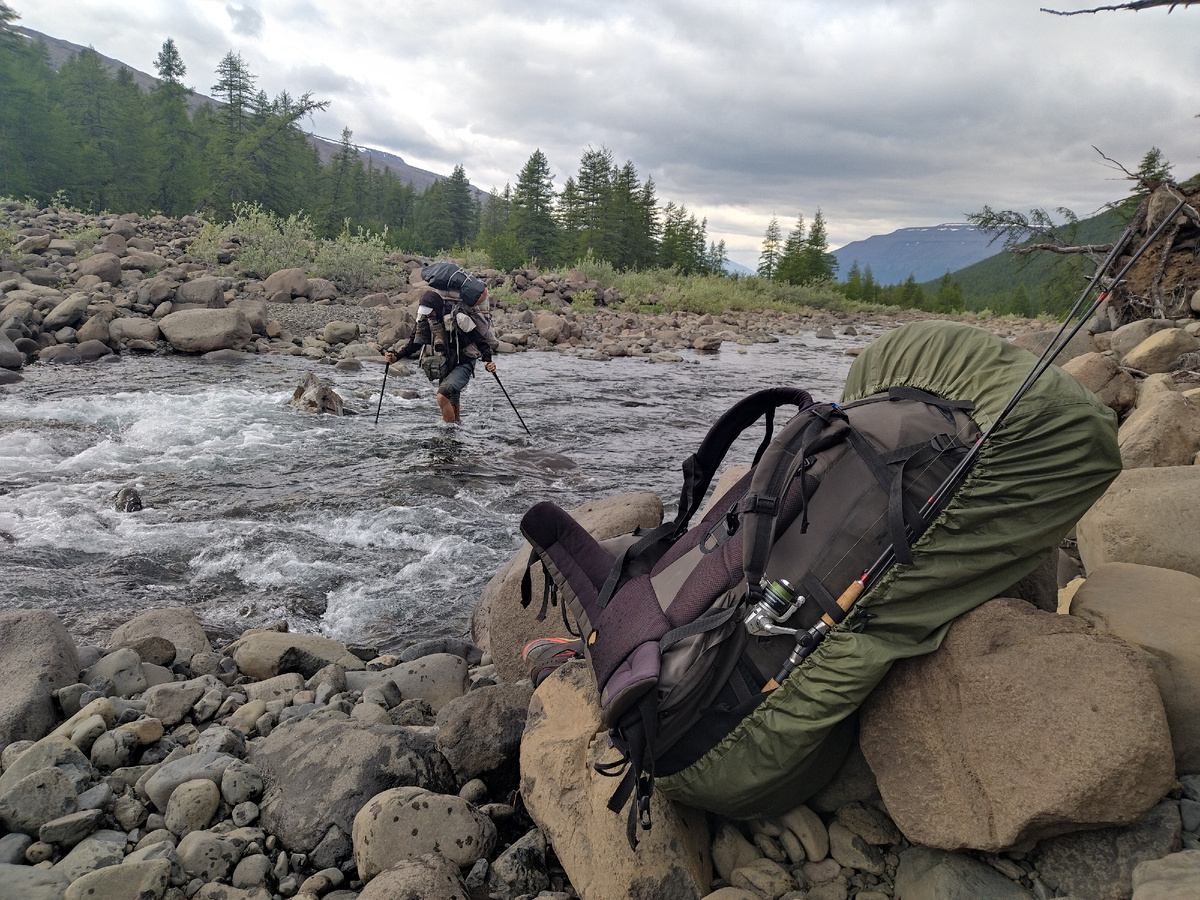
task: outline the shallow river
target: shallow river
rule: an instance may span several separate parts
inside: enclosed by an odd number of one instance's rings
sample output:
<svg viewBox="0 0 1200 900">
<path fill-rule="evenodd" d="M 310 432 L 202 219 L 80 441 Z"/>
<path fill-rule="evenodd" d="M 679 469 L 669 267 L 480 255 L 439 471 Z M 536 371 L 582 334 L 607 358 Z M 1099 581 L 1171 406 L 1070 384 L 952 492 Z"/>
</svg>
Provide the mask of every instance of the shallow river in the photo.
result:
<svg viewBox="0 0 1200 900">
<path fill-rule="evenodd" d="M 441 426 L 431 385 L 420 375 L 389 378 L 377 426 L 374 421 L 383 370 L 375 366 L 347 375 L 298 357 L 263 356 L 235 366 L 179 357 L 131 358 L 82 366 L 34 365 L 21 384 L 0 388 L 0 609 L 47 608 L 59 615 L 77 639 L 102 644 L 111 629 L 152 606 L 189 604 L 217 640 L 284 618 L 293 629 L 395 650 L 436 635 L 468 636 L 470 614 L 484 585 L 520 545 L 518 521 L 532 503 L 550 498 L 567 508 L 624 491 L 652 491 L 664 498 L 670 516 L 678 496 L 681 464 L 720 413 L 747 393 L 768 386 L 803 386 L 818 399 L 837 399 L 850 364 L 846 348 L 866 345 L 878 333 L 821 341 L 809 334 L 741 349 L 727 343 L 717 355 L 683 351 L 684 363 L 655 364 L 633 358 L 599 362 L 535 352 L 500 357 L 499 375 L 533 435 L 526 434 L 495 379 L 481 368 L 463 396 L 463 427 Z M 304 372 L 315 369 L 361 415 L 337 418 L 300 413 L 287 403 Z M 111 498 L 128 484 L 139 489 L 144 509 L 118 513 Z M 749 462 L 762 427 L 735 444 L 727 464 Z"/>
</svg>

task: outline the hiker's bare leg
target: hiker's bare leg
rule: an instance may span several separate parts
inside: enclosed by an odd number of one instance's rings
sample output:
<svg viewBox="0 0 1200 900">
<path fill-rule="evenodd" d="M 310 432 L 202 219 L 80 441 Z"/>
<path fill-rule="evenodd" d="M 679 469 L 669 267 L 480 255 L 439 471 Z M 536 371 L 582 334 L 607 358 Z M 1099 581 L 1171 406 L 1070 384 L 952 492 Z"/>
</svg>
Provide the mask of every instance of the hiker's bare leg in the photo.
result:
<svg viewBox="0 0 1200 900">
<path fill-rule="evenodd" d="M 460 421 L 458 409 L 458 405 L 439 393 L 437 396 L 437 401 L 441 411 L 443 421 L 447 423 L 456 423 Z"/>
</svg>

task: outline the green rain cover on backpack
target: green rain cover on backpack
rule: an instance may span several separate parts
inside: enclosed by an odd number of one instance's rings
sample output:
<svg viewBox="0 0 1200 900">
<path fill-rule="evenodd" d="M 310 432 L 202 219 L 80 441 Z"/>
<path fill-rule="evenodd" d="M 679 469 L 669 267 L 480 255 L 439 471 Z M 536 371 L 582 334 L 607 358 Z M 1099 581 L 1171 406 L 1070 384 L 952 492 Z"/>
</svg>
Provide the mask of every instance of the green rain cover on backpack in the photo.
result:
<svg viewBox="0 0 1200 900">
<path fill-rule="evenodd" d="M 953 619 L 997 595 L 1036 569 L 1121 471 L 1115 415 L 1074 378 L 1052 364 L 986 442 L 963 485 L 912 548 L 912 565 L 895 565 L 858 602 L 873 615 L 866 627 L 853 615 L 829 633 L 810 656 L 722 740 L 691 766 L 654 780 L 659 789 L 679 802 L 736 818 L 779 814 L 805 801 L 833 776 L 854 736 L 854 713 L 896 660 L 930 653 L 939 646 Z M 902 385 L 975 405 L 969 415 L 983 432 L 999 414 L 1036 364 L 1034 355 L 975 326 L 939 321 L 903 325 L 871 344 L 852 364 L 841 400 L 844 404 Z"/>
</svg>

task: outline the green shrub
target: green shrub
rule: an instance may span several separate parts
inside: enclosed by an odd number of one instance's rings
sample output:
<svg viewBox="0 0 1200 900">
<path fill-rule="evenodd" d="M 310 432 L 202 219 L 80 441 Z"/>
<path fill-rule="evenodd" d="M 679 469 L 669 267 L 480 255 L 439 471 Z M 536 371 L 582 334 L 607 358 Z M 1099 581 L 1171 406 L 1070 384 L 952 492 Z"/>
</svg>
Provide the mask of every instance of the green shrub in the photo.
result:
<svg viewBox="0 0 1200 900">
<path fill-rule="evenodd" d="M 358 228 L 356 232 L 351 233 L 349 220 L 345 221 L 343 230 L 337 239 L 323 241 L 318 244 L 311 266 L 318 276 L 333 282 L 341 291 L 351 291 L 373 286 L 387 288 L 395 286 L 381 281 L 388 268 L 388 250 L 386 244 L 386 227 L 383 233 L 377 234 Z"/>
<path fill-rule="evenodd" d="M 230 241 L 237 247 L 234 253 L 238 269 L 264 277 L 282 268 L 309 268 L 315 254 L 317 241 L 311 220 L 301 214 L 292 214 L 286 220 L 254 203 L 240 203 L 234 206 L 234 220 L 224 225 L 205 225 L 189 248 L 190 256 L 219 268 L 218 253 Z"/>
</svg>

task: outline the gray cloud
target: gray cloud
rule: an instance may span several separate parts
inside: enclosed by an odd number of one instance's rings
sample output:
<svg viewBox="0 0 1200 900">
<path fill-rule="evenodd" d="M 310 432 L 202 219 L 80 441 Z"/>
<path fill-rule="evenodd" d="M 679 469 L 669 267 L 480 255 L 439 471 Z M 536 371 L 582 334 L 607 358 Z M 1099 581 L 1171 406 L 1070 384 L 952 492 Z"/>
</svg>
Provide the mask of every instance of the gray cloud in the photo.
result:
<svg viewBox="0 0 1200 900">
<path fill-rule="evenodd" d="M 535 147 L 547 154 L 558 187 L 575 171 L 585 148 L 605 146 L 656 182 L 660 199 L 672 200 L 709 219 L 710 236 L 727 238 L 739 262 L 751 263 L 772 213 L 785 225 L 822 207 L 834 246 L 898 227 L 956 221 L 986 203 L 1002 207 L 1069 206 L 1086 215 L 1128 189 L 1103 164 L 1092 144 L 1133 168 L 1152 144 L 1161 148 L 1183 178 L 1200 170 L 1195 146 L 1200 60 L 1180 34 L 1200 21 L 1200 8 L 1060 19 L 1038 12 L 1039 0 L 741 0 L 557 0 L 341 0 L 335 10 L 311 0 L 256 0 L 223 8 L 209 0 L 140 3 L 137 15 L 99 0 L 42 0 L 26 11 L 24 24 L 147 67 L 165 36 L 176 38 L 193 82 L 205 90 L 218 59 L 231 48 L 241 53 L 267 94 L 310 92 L 332 103 L 312 124 L 320 134 L 338 135 L 349 126 L 357 142 L 396 153 L 416 165 L 443 173 L 461 163 L 474 183 L 485 189 L 512 181 Z"/>
<path fill-rule="evenodd" d="M 262 13 L 254 7 L 249 5 L 243 6 L 236 6 L 228 3 L 225 8 L 233 23 L 235 31 L 241 36 L 251 38 L 262 38 L 265 23 Z"/>
</svg>

